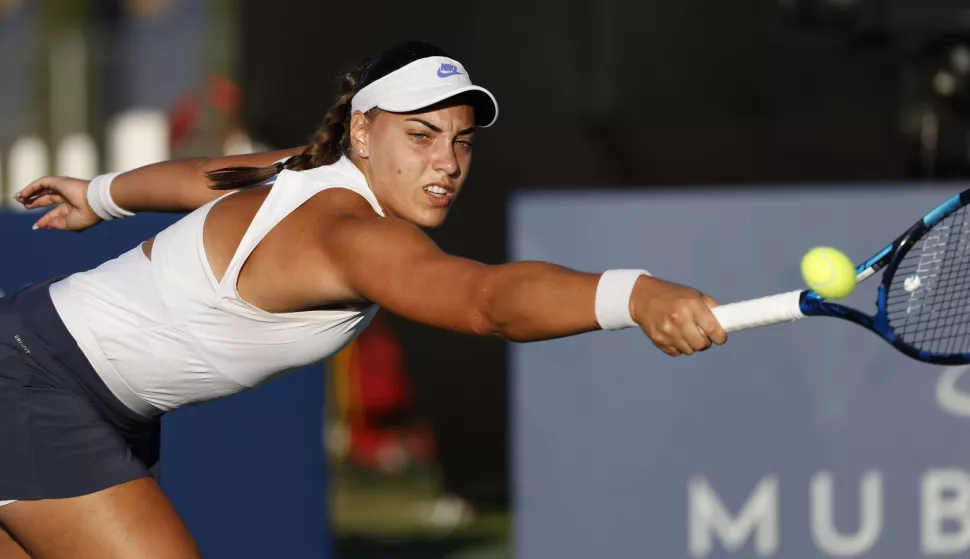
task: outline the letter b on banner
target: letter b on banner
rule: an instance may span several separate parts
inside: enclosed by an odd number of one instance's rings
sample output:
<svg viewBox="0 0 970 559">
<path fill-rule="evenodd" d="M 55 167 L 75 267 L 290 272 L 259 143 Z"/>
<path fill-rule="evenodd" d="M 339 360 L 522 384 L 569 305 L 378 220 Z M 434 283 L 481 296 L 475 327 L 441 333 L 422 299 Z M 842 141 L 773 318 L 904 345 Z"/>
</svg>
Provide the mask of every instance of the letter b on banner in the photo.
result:
<svg viewBox="0 0 970 559">
<path fill-rule="evenodd" d="M 962 553 L 970 550 L 970 475 L 963 470 L 932 470 L 925 473 L 922 482 L 922 510 L 921 551 L 927 555 L 942 555 Z"/>
</svg>

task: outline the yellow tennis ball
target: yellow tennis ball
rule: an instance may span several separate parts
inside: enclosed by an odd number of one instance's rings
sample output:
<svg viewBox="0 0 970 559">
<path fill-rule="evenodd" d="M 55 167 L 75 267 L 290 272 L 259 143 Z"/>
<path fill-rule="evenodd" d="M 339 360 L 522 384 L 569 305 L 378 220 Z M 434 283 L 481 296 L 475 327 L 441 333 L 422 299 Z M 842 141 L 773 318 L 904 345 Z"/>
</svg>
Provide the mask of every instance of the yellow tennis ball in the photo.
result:
<svg viewBox="0 0 970 559">
<path fill-rule="evenodd" d="M 849 296 L 854 290 L 856 283 L 856 279 L 854 266 L 849 258 L 839 250 L 829 247 L 814 247 L 805 254 L 801 263 L 801 271 L 807 286 L 826 299 L 839 299 Z"/>
</svg>

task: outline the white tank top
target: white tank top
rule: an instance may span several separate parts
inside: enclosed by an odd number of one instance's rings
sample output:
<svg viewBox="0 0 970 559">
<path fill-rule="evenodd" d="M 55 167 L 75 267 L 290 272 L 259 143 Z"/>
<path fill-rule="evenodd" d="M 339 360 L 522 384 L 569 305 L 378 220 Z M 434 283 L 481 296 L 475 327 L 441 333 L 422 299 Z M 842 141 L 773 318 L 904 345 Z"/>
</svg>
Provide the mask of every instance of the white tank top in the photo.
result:
<svg viewBox="0 0 970 559">
<path fill-rule="evenodd" d="M 209 266 L 203 243 L 203 226 L 214 201 L 204 205 L 157 234 L 149 261 L 140 245 L 94 269 L 72 275 L 52 285 L 50 290 L 55 308 L 91 364 L 115 396 L 133 410 L 149 417 L 181 406 L 230 395 L 330 357 L 348 344 L 366 327 L 378 308 L 372 305 L 362 310 L 322 310 L 288 313 L 268 313 L 244 301 L 236 291 L 239 271 L 259 242 L 280 221 L 314 195 L 329 188 L 346 188 L 363 196 L 380 216 L 385 215 L 360 170 L 345 158 L 332 165 L 299 172 L 285 170 L 267 183 L 275 183 L 249 226 L 221 281 L 217 281 Z"/>
</svg>

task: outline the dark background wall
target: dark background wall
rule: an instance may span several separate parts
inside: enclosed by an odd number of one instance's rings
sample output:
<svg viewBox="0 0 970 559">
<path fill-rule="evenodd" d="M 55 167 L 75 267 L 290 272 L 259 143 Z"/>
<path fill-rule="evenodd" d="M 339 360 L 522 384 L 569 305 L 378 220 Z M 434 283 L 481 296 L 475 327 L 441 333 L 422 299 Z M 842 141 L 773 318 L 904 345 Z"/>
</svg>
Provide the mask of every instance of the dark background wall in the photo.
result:
<svg viewBox="0 0 970 559">
<path fill-rule="evenodd" d="M 920 172 L 917 146 L 903 132 L 914 108 L 928 90 L 927 68 L 920 68 L 911 43 L 857 45 L 839 30 L 796 28 L 777 2 L 705 0 L 640 2 L 612 0 L 525 0 L 460 3 L 431 0 L 419 3 L 326 3 L 310 0 L 279 5 L 261 0 L 245 0 L 243 4 L 242 81 L 247 125 L 259 140 L 278 147 L 306 141 L 333 97 L 335 78 L 358 60 L 402 39 L 421 38 L 438 44 L 464 63 L 474 81 L 489 87 L 500 101 L 499 123 L 476 138 L 476 156 L 467 187 L 449 222 L 432 235 L 444 250 L 493 264 L 506 259 L 506 199 L 521 188 L 592 186 L 631 187 L 880 180 L 915 176 Z M 395 320 L 424 410 L 435 423 L 447 486 L 480 504 L 508 499 L 508 453 L 506 351 L 502 342 L 455 335 Z"/>
</svg>

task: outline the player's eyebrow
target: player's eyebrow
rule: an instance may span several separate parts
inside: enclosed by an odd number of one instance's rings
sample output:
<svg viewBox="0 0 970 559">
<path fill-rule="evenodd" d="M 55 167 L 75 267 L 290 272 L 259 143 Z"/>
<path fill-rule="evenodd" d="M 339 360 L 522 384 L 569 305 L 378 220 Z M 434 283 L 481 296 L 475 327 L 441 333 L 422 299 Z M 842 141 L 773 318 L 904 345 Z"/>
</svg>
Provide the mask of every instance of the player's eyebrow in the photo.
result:
<svg viewBox="0 0 970 559">
<path fill-rule="evenodd" d="M 408 118 L 407 121 L 413 121 L 422 124 L 430 129 L 435 132 L 440 133 L 442 132 L 442 129 L 422 119 L 418 118 Z"/>
<path fill-rule="evenodd" d="M 408 118 L 407 121 L 412 121 L 417 122 L 427 127 L 433 131 L 437 133 L 441 133 L 442 129 L 422 119 L 418 118 Z M 457 136 L 469 134 L 473 134 L 475 131 L 474 127 L 470 127 L 462 130 L 458 132 Z"/>
</svg>

